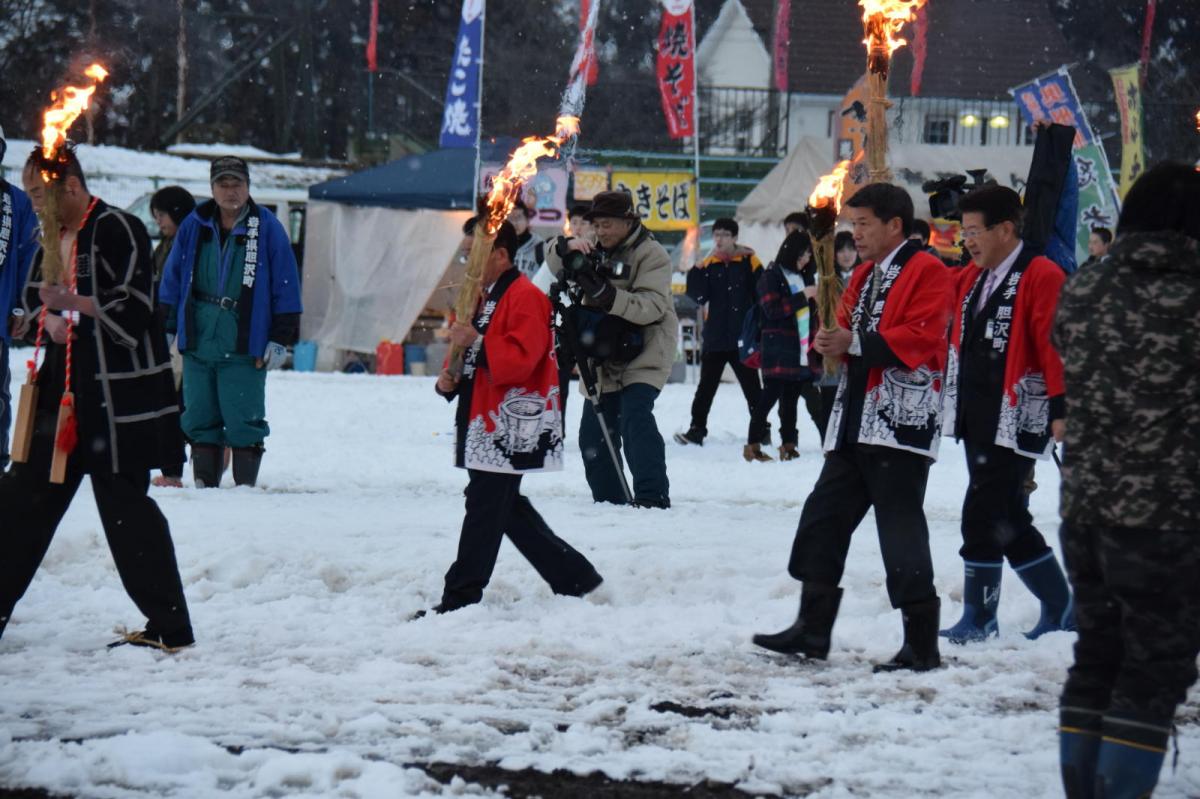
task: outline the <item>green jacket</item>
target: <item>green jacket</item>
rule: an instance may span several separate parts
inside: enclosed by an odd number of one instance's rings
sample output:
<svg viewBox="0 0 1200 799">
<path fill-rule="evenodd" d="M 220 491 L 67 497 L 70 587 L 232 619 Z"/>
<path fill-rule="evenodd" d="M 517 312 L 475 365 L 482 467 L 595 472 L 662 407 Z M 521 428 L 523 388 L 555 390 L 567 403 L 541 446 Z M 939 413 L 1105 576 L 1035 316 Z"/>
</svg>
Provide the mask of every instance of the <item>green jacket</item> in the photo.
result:
<svg viewBox="0 0 1200 799">
<path fill-rule="evenodd" d="M 1200 242 L 1177 233 L 1143 233 L 1120 236 L 1106 259 L 1077 272 L 1063 287 L 1057 311 L 1053 339 L 1063 360 L 1066 389 L 1066 414 L 1061 511 L 1064 520 L 1079 524 L 1163 530 L 1200 530 Z"/>
</svg>

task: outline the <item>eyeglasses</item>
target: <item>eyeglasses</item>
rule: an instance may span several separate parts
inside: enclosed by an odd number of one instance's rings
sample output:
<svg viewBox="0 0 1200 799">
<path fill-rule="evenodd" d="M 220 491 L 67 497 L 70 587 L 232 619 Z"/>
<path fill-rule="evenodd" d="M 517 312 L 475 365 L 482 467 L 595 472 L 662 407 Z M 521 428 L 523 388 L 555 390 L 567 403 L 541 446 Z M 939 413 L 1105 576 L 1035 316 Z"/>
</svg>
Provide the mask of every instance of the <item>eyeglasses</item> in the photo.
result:
<svg viewBox="0 0 1200 799">
<path fill-rule="evenodd" d="M 996 227 L 996 225 L 989 225 L 982 229 L 967 229 L 965 228 L 961 229 L 961 235 L 964 240 L 968 240 L 976 238 L 981 235 L 986 231 L 989 231 Z"/>
</svg>

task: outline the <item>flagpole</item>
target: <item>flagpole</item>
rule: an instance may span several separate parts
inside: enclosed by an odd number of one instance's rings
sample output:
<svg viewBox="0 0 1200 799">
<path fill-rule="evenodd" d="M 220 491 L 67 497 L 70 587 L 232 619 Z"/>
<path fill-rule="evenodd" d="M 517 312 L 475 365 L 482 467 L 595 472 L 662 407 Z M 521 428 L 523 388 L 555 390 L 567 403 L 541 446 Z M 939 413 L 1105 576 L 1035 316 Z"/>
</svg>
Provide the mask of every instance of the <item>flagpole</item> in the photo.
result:
<svg viewBox="0 0 1200 799">
<path fill-rule="evenodd" d="M 698 79 L 698 38 L 696 26 L 695 5 L 695 0 L 691 0 L 690 9 L 692 38 L 693 84 L 693 134 L 694 156 L 695 192 L 697 214 L 701 216 L 700 195 L 700 132 L 699 101 L 700 87 Z M 701 220 L 697 219 L 695 224 L 699 225 Z"/>
<path fill-rule="evenodd" d="M 484 56 L 486 48 L 486 0 L 482 0 L 479 54 L 479 63 L 476 106 L 476 131 L 474 177 L 471 193 L 471 206 L 473 210 L 476 205 L 476 198 L 481 192 L 480 184 L 481 170 L 482 101 L 484 73 Z"/>
</svg>

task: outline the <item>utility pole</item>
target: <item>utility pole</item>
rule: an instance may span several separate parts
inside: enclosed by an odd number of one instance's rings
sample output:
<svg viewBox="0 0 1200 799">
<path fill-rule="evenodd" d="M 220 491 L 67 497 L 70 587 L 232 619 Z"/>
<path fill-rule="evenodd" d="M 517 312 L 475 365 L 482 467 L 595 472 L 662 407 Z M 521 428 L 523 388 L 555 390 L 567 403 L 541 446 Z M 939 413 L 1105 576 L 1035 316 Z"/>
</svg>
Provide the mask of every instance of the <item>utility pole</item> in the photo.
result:
<svg viewBox="0 0 1200 799">
<path fill-rule="evenodd" d="M 186 111 L 187 98 L 186 93 L 188 66 L 186 20 L 184 4 L 184 0 L 177 0 L 178 22 L 177 51 L 178 49 L 177 72 L 176 123 L 182 119 Z M 183 134 L 181 129 L 176 138 L 176 143 L 183 143 Z"/>
</svg>

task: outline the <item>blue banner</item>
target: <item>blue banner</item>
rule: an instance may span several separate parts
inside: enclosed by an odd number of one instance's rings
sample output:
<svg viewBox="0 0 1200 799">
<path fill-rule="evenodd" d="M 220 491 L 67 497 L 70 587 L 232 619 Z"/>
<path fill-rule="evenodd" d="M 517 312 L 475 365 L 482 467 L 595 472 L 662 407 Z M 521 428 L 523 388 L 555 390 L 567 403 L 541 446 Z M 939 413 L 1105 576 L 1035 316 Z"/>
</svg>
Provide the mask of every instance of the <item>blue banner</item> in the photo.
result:
<svg viewBox="0 0 1200 799">
<path fill-rule="evenodd" d="M 443 119 L 439 143 L 440 148 L 474 148 L 477 143 L 479 120 L 479 90 L 483 50 L 482 34 L 485 0 L 464 0 L 460 25 L 446 92 Z"/>
<path fill-rule="evenodd" d="M 1087 242 L 1093 228 L 1101 226 L 1115 231 L 1119 210 L 1119 202 L 1116 187 L 1102 143 L 1095 136 L 1087 120 L 1070 77 L 1064 67 L 1056 72 L 1010 90 L 1027 124 L 1045 120 L 1073 127 L 1076 131 L 1073 150 L 1078 191 L 1078 214 L 1075 243 L 1076 257 L 1080 263 L 1087 258 Z"/>
</svg>

